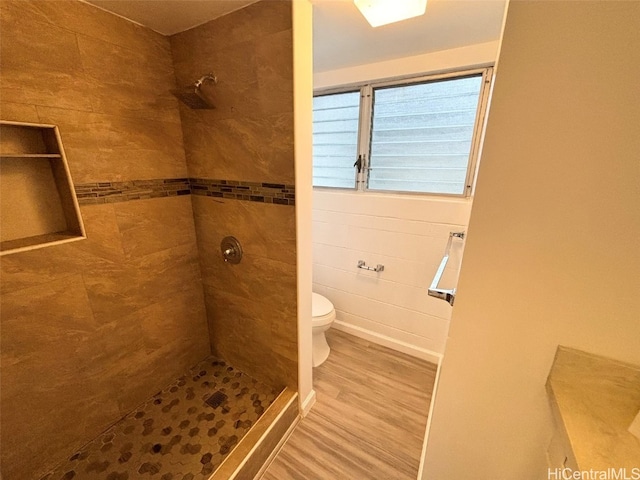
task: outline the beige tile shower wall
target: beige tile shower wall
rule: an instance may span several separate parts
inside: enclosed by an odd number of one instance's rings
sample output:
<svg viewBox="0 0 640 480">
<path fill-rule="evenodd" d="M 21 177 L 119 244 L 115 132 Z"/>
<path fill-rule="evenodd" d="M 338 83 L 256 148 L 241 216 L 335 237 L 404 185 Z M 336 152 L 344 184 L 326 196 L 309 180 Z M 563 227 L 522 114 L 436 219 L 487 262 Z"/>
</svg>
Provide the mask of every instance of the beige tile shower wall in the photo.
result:
<svg viewBox="0 0 640 480">
<path fill-rule="evenodd" d="M 209 354 L 208 333 L 190 196 L 182 196 L 80 207 L 89 238 L 80 242 L 4 256 L 0 258 L 1 382 L 1 476 L 7 480 L 35 478 L 179 375 L 183 370 Z M 0 54 L 2 59 L 0 85 L 0 116 L 4 120 L 58 124 L 75 183 L 187 177 L 177 101 L 168 93 L 175 85 L 168 39 L 81 2 L 2 0 L 0 7 Z"/>
<path fill-rule="evenodd" d="M 191 110 L 181 105 L 184 139 L 190 177 L 294 184 L 293 143 L 293 96 L 291 1 L 270 0 L 259 2 L 198 27 L 170 37 L 178 85 L 186 86 L 210 71 L 219 79 L 214 91 L 215 110 Z"/>
<path fill-rule="evenodd" d="M 161 35 L 78 1 L 3 0 L 0 4 L 2 31 L 0 38 L 0 52 L 2 56 L 2 81 L 0 88 L 3 118 L 13 120 L 49 122 L 59 125 L 74 183 L 187 176 L 177 100 L 169 92 L 175 85 L 169 42 Z"/>
<path fill-rule="evenodd" d="M 189 175 L 197 178 L 294 184 L 292 50 L 291 1 L 262 1 L 170 38 L 178 83 L 186 86 L 210 71 L 218 77 L 214 110 L 192 110 L 180 105 Z M 295 209 L 291 206 L 198 196 L 192 197 L 213 351 L 245 372 L 278 386 L 287 385 L 295 389 L 297 383 L 297 357 Z M 223 263 L 219 250 L 220 240 L 227 235 L 235 235 L 243 245 L 245 257 L 238 266 Z"/>
<path fill-rule="evenodd" d="M 295 230 L 294 208 L 288 206 L 263 204 L 256 202 L 214 199 L 201 196 L 193 196 L 194 210 L 212 347 L 217 355 L 226 359 L 241 370 L 277 387 L 286 385 L 295 388 L 297 384 L 297 320 L 296 297 Z M 222 261 L 219 244 L 226 235 L 234 235 L 242 243 L 244 255 L 241 263 L 233 265 Z"/>
</svg>

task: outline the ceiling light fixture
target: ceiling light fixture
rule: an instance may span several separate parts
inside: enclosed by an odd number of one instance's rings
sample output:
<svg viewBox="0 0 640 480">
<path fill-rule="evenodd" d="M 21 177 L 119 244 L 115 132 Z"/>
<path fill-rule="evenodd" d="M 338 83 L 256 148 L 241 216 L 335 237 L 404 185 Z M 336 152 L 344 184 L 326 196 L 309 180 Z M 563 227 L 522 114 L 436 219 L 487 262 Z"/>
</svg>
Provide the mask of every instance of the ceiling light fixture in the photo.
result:
<svg viewBox="0 0 640 480">
<path fill-rule="evenodd" d="M 354 0 L 354 3 L 372 27 L 377 27 L 422 15 L 425 13 L 427 0 Z"/>
</svg>

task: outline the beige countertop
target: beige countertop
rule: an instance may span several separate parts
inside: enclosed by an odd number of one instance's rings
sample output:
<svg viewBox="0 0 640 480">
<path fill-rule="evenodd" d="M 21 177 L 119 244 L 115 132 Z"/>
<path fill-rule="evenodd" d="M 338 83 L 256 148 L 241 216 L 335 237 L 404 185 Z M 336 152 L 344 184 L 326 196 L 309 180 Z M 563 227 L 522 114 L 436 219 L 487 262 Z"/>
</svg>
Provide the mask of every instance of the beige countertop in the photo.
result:
<svg viewBox="0 0 640 480">
<path fill-rule="evenodd" d="M 627 430 L 640 410 L 640 367 L 560 346 L 547 381 L 547 387 L 556 419 L 559 425 L 563 429 L 579 470 L 604 470 L 608 468 L 640 468 L 640 440 Z"/>
</svg>

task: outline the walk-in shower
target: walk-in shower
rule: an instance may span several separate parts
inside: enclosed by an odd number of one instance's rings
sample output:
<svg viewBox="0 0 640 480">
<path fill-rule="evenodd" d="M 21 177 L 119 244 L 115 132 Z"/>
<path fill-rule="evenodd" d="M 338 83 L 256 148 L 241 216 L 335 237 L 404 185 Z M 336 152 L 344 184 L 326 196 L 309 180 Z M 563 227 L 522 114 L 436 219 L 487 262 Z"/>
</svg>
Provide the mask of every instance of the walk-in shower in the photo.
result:
<svg viewBox="0 0 640 480">
<path fill-rule="evenodd" d="M 3 63 L 1 71 L 0 181 L 3 199 L 20 199 L 13 215 L 1 215 L 1 231 L 11 219 L 25 227 L 15 239 L 43 248 L 0 248 L 1 410 L 0 476 L 7 480 L 136 480 L 150 477 L 165 480 L 254 478 L 298 416 L 297 266 L 296 257 L 292 50 L 292 6 L 291 1 L 257 2 L 194 28 L 167 37 L 81 1 L 43 3 L 38 0 L 2 0 L 1 30 Z M 223 238 L 234 235 L 243 243 L 244 260 L 233 264 L 234 249 L 219 247 Z M 4 164 L 21 167 L 16 178 Z"/>
</svg>

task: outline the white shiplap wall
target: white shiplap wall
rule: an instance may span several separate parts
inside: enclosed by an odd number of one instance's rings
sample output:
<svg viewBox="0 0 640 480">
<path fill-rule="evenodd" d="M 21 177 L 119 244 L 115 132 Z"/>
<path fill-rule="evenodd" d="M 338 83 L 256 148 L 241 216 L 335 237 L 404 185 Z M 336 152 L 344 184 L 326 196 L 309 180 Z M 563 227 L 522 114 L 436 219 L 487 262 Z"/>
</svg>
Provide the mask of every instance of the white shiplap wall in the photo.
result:
<svg viewBox="0 0 640 480">
<path fill-rule="evenodd" d="M 333 301 L 338 314 L 335 327 L 393 348 L 436 362 L 444 351 L 452 308 L 446 302 L 428 296 L 427 291 L 444 252 L 450 231 L 466 230 L 471 208 L 471 199 L 347 192 L 327 189 L 313 189 L 313 289 Z M 314 88 L 318 91 L 343 85 L 356 85 L 376 80 L 474 68 L 493 65 L 497 56 L 498 40 L 459 48 L 314 74 Z M 463 243 L 454 239 L 449 266 L 440 285 L 444 288 L 455 287 Z M 379 274 L 358 269 L 357 260 L 363 260 L 369 265 L 383 264 L 386 270 Z"/>
<path fill-rule="evenodd" d="M 471 205 L 470 199 L 347 192 L 315 188 L 313 199 L 313 290 L 330 299 L 335 305 L 337 316 L 336 327 L 425 359 L 434 360 L 443 352 L 448 330 L 451 308 L 447 302 L 427 296 L 427 289 L 442 258 L 450 231 L 466 231 Z M 463 243 L 459 240 L 454 240 L 448 267 L 440 285 L 446 289 L 455 286 L 460 263 Z M 380 274 L 356 268 L 358 260 L 363 260 L 369 265 L 383 264 L 385 268 Z"/>
</svg>

